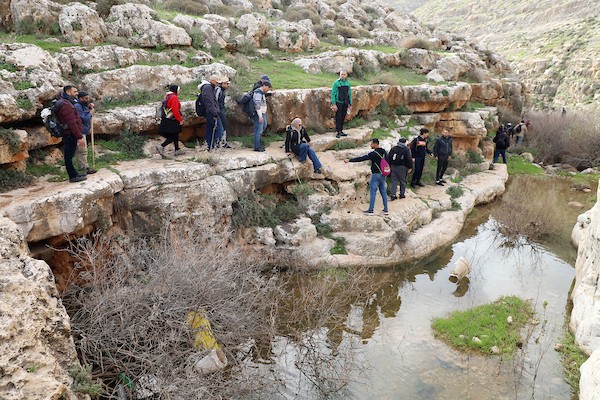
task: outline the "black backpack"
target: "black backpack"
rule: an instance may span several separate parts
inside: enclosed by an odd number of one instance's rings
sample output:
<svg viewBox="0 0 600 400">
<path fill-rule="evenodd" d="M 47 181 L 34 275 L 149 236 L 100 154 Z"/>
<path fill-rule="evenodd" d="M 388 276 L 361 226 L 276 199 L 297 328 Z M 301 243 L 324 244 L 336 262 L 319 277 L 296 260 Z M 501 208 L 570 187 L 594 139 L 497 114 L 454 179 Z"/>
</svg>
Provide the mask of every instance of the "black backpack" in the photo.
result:
<svg viewBox="0 0 600 400">
<path fill-rule="evenodd" d="M 205 85 L 200 86 L 200 92 L 197 96 L 197 98 L 195 104 L 195 110 L 197 115 L 201 117 L 205 117 L 206 115 L 206 110 L 205 106 L 202 101 L 202 89 L 207 83 L 203 84 Z"/>
<path fill-rule="evenodd" d="M 389 164 L 396 165 L 404 165 L 404 162 L 405 156 L 404 152 L 400 146 L 394 146 L 392 148 L 388 154 L 388 160 Z"/>
<path fill-rule="evenodd" d="M 62 138 L 64 131 L 68 129 L 67 125 L 61 123 L 58 117 L 57 110 L 62 103 L 63 100 L 54 100 L 51 106 L 42 110 L 41 115 L 45 126 L 48 131 L 52 137 Z"/>
<path fill-rule="evenodd" d="M 250 118 L 254 118 L 253 117 L 256 113 L 255 107 L 253 99 L 253 92 L 249 92 L 245 94 L 236 102 L 242 107 L 243 112 Z"/>
</svg>

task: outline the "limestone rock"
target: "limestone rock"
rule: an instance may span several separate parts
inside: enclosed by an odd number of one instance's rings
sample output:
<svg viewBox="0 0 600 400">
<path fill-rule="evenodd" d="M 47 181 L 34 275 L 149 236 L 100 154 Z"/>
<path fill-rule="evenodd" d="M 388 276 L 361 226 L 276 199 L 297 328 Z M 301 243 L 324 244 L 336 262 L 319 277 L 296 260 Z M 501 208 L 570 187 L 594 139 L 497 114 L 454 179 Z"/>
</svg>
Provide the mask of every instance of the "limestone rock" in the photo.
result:
<svg viewBox="0 0 600 400">
<path fill-rule="evenodd" d="M 61 54 L 66 55 L 72 68 L 76 70 L 89 72 L 107 70 L 126 67 L 135 64 L 151 62 L 168 62 L 172 59 L 165 53 L 154 53 L 141 49 L 131 49 L 115 45 L 109 45 L 105 46 L 97 46 L 89 48 L 77 47 L 69 47 L 61 50 Z"/>
<path fill-rule="evenodd" d="M 316 228 L 312 223 L 310 218 L 300 218 L 289 224 L 279 225 L 274 228 L 274 234 L 278 244 L 285 246 L 300 246 L 317 238 L 317 232 Z"/>
<path fill-rule="evenodd" d="M 238 29 L 245 33 L 246 38 L 252 43 L 254 47 L 260 47 L 260 42 L 267 33 L 269 26 L 265 16 L 257 13 L 251 14 L 245 14 L 240 17 L 236 25 Z"/>
<path fill-rule="evenodd" d="M 258 244 L 266 246 L 276 246 L 276 241 L 273 233 L 273 229 L 268 227 L 252 227 L 250 228 L 245 228 L 241 229 L 239 234 L 242 241 L 247 244 L 252 245 Z"/>
<path fill-rule="evenodd" d="M 184 29 L 161 21 L 155 11 L 145 5 L 141 4 L 126 3 L 112 7 L 106 24 L 108 31 L 115 35 L 128 39 L 130 45 L 144 47 L 155 47 L 159 45 L 171 45 L 190 46 L 192 42 L 191 38 Z"/>
<path fill-rule="evenodd" d="M 225 48 L 228 44 L 218 32 L 218 24 L 210 20 L 202 18 L 197 18 L 180 14 L 178 14 L 173 21 L 176 24 L 186 29 L 186 31 L 197 30 L 202 33 L 203 42 L 202 47 L 209 49 L 218 48 Z"/>
<path fill-rule="evenodd" d="M 271 24 L 275 29 L 277 33 L 277 42 L 279 50 L 290 52 L 300 52 L 316 48 L 321 43 L 312 29 L 312 24 L 309 19 L 297 22 L 279 21 Z"/>
<path fill-rule="evenodd" d="M 597 287 L 600 274 L 600 247 L 597 243 L 600 239 L 600 202 L 597 202 L 589 212 L 590 223 L 586 230 L 585 236 L 580 240 L 576 265 L 576 280 L 571 296 L 573 303 L 573 309 L 569 325 L 570 329 L 574 332 L 576 344 L 582 348 L 586 353 L 590 354 L 600 348 L 600 292 Z"/>
<path fill-rule="evenodd" d="M 500 350 L 497 346 L 493 346 L 491 349 L 491 352 L 494 354 L 500 354 Z"/>
<path fill-rule="evenodd" d="M 437 61 L 435 68 L 438 73 L 443 77 L 445 81 L 456 81 L 463 74 L 469 70 L 469 65 L 458 56 L 451 56 L 447 57 L 443 57 Z"/>
<path fill-rule="evenodd" d="M 96 11 L 80 3 L 73 3 L 63 8 L 59 16 L 59 23 L 62 33 L 67 40 L 72 43 L 79 43 L 85 45 L 91 45 L 103 42 L 108 33 L 105 24 Z"/>
<path fill-rule="evenodd" d="M 580 369 L 581 373 L 580 384 L 579 382 L 580 389 L 579 398 L 582 400 L 600 400 L 600 349 L 596 349 L 591 355 L 582 365 Z"/>
<path fill-rule="evenodd" d="M 580 202 L 572 201 L 567 203 L 568 206 L 576 208 L 583 208 L 584 206 Z"/>
<path fill-rule="evenodd" d="M 23 26 L 41 27 L 42 33 L 52 33 L 50 30 L 53 24 L 57 24 L 60 11 L 63 6 L 48 0 L 12 0 L 10 3 L 10 10 L 15 30 L 23 30 Z"/>
<path fill-rule="evenodd" d="M 478 147 L 481 140 L 486 137 L 487 133 L 485 122 L 478 112 L 450 112 L 448 113 L 440 113 L 440 119 L 436 126 L 437 130 L 448 129 L 451 133 L 453 140 L 453 147 L 454 151 L 463 153 L 469 150 L 480 152 Z"/>
<path fill-rule="evenodd" d="M 393 30 L 400 32 L 409 32 L 416 35 L 424 31 L 422 29 L 414 17 L 399 11 L 394 11 L 386 16 L 384 20 L 388 27 Z"/>
<path fill-rule="evenodd" d="M 27 132 L 23 130 L 15 130 L 17 129 L 8 131 L 12 137 L 10 139 L 4 136 L 0 136 L 0 165 L 3 164 L 13 163 L 24 160 L 28 157 L 28 149 Z"/>
<path fill-rule="evenodd" d="M 411 48 L 413 49 L 408 49 L 404 64 L 408 68 L 420 70 L 424 72 L 428 72 L 435 68 L 439 61 L 440 57 L 437 53 L 422 49 L 416 48 Z"/>
<path fill-rule="evenodd" d="M 70 366 L 79 365 L 74 344 L 71 336 L 69 319 L 58 294 L 50 268 L 45 262 L 31 258 L 23 235 L 14 223 L 5 218 L 0 218 L 0 252 L 2 256 L 0 263 L 0 315 L 2 315 L 2 329 L 0 345 L 0 368 L 3 372 L 0 378 L 0 398 L 8 400 L 30 399 L 35 400 L 58 399 L 64 393 L 71 398 L 70 386 L 72 381 L 68 373 Z"/>
<path fill-rule="evenodd" d="M 478 344 L 482 342 L 480 338 L 476 337 L 472 337 L 472 342 L 477 343 L 478 343 Z"/>
<path fill-rule="evenodd" d="M 11 0 L 0 0 L 0 30 L 8 31 L 12 30 L 12 16 L 11 9 L 10 4 L 11 6 Z"/>
</svg>

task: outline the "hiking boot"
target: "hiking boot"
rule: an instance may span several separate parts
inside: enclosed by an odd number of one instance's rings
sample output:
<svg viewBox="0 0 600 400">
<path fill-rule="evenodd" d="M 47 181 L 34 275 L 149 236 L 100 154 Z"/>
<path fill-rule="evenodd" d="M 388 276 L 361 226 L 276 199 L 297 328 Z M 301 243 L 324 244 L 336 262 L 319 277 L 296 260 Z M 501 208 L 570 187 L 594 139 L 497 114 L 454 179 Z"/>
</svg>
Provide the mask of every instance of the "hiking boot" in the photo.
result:
<svg viewBox="0 0 600 400">
<path fill-rule="evenodd" d="M 349 136 L 347 134 L 343 132 L 339 132 L 339 135 L 342 137 L 344 137 Z"/>
<path fill-rule="evenodd" d="M 364 214 L 368 216 L 372 216 L 376 215 L 374 213 L 374 211 L 368 210 L 364 211 L 363 210 L 363 214 Z"/>
<path fill-rule="evenodd" d="M 93 174 L 97 172 L 97 170 L 91 168 L 87 168 L 86 170 L 86 174 Z"/>
<path fill-rule="evenodd" d="M 322 174 L 322 173 L 321 169 L 315 169 L 314 172 L 316 174 Z"/>
<path fill-rule="evenodd" d="M 387 210 L 383 210 L 383 212 L 382 212 L 384 216 L 388 216 L 389 215 L 389 211 Z"/>
<path fill-rule="evenodd" d="M 400 194 L 399 199 L 404 199 L 406 196 L 404 194 Z"/>
<path fill-rule="evenodd" d="M 177 156 L 185 154 L 185 151 L 182 149 L 178 149 L 174 151 L 174 156 Z"/>
<path fill-rule="evenodd" d="M 337 138 L 341 138 L 341 134 L 338 132 L 335 137 Z"/>
<path fill-rule="evenodd" d="M 76 177 L 69 179 L 69 182 L 73 183 L 77 182 L 81 182 L 82 181 L 87 180 L 87 176 L 83 175 L 77 175 Z"/>
<path fill-rule="evenodd" d="M 222 147 L 225 148 L 231 148 L 233 147 L 228 144 L 228 143 L 224 143 Z"/>
<path fill-rule="evenodd" d="M 391 196 L 390 197 L 390 201 L 393 201 L 397 199 L 397 196 L 393 195 Z"/>
<path fill-rule="evenodd" d="M 444 184 L 440 181 L 442 180 L 438 180 L 437 182 L 436 180 L 436 185 L 440 186 L 444 186 Z"/>
<path fill-rule="evenodd" d="M 159 155 L 164 156 L 164 147 L 160 145 L 156 145 L 155 147 Z"/>
</svg>

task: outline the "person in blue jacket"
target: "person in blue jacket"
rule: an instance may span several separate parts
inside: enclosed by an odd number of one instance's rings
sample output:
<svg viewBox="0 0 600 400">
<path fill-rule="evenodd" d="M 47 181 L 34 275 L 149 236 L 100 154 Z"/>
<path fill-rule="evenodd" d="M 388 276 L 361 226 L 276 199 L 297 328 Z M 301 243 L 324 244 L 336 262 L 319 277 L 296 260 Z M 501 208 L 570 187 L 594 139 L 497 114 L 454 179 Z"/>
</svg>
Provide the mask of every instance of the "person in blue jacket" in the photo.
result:
<svg viewBox="0 0 600 400">
<path fill-rule="evenodd" d="M 93 174 L 97 172 L 95 169 L 90 168 L 87 158 L 88 156 L 87 139 L 90 135 L 92 120 L 94 109 L 94 103 L 92 103 L 88 93 L 83 91 L 78 92 L 77 101 L 73 104 L 79 115 L 83 125 L 83 132 L 82 130 L 84 146 L 77 146 L 75 157 L 81 174 Z"/>
</svg>

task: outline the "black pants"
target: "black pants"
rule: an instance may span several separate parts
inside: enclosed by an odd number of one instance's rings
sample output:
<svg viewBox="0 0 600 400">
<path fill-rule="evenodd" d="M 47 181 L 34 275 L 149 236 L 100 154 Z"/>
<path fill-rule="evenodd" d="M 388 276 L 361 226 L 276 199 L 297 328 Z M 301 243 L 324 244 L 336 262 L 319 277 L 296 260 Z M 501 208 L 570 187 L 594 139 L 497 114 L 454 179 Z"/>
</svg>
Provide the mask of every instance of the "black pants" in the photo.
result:
<svg viewBox="0 0 600 400">
<path fill-rule="evenodd" d="M 74 166 L 73 162 L 73 158 L 75 155 L 77 148 L 77 139 L 73 135 L 70 134 L 63 136 L 64 156 L 64 161 L 67 172 L 70 179 L 75 178 L 78 174 L 78 173 Z"/>
<path fill-rule="evenodd" d="M 348 108 L 348 104 L 344 103 L 336 103 L 337 107 L 337 111 L 335 116 L 336 128 L 336 132 L 339 133 L 343 131 L 343 127 L 347 112 Z"/>
<path fill-rule="evenodd" d="M 411 180 L 411 185 L 413 185 L 421 181 L 421 177 L 423 172 L 425 160 L 425 157 L 417 157 L 416 159 L 415 157 L 414 171 Z"/>
<path fill-rule="evenodd" d="M 448 156 L 446 155 L 438 155 L 437 165 L 436 178 L 436 182 L 443 179 L 443 175 L 444 175 L 448 166 Z"/>
<path fill-rule="evenodd" d="M 179 150 L 179 135 L 181 131 L 181 126 L 177 120 L 171 119 L 163 118 L 159 126 L 159 134 L 167 139 L 160 145 L 165 148 L 168 144 L 173 143 L 176 151 Z"/>
</svg>

